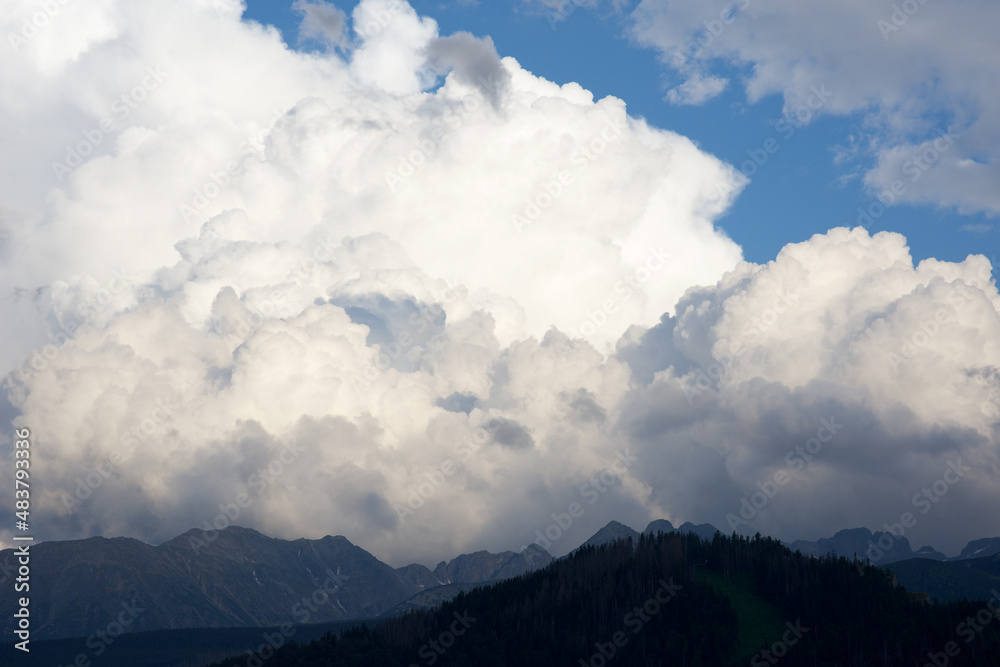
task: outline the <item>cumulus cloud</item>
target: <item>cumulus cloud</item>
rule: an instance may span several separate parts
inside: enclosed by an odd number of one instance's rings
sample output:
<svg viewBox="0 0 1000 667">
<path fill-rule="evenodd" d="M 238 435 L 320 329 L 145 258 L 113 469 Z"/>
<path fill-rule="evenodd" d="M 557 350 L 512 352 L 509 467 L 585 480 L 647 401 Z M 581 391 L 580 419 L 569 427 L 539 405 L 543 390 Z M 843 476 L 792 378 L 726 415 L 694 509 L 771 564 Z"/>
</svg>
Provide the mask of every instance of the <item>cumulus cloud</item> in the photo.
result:
<svg viewBox="0 0 1000 667">
<path fill-rule="evenodd" d="M 628 116 L 624 102 L 535 76 L 480 37 L 438 34 L 437 24 L 400 1 L 364 0 L 350 13 L 339 52 L 303 54 L 287 50 L 278 34 L 205 2 L 73 6 L 1 59 L 0 76 L 15 94 L 0 99 L 6 180 L 0 193 L 5 246 L 0 285 L 18 326 L 3 318 L 6 379 L 0 417 L 34 432 L 38 536 L 129 535 L 156 542 L 217 520 L 244 497 L 236 522 L 285 538 L 341 534 L 395 564 L 431 562 L 471 548 L 509 549 L 534 540 L 574 501 L 586 511 L 548 547 L 564 554 L 613 517 L 640 527 L 652 517 L 725 523 L 725 514 L 829 418 L 845 426 L 755 521 L 784 537 L 812 537 L 873 518 L 871 503 L 908 503 L 910 486 L 960 455 L 974 470 L 920 527 L 955 544 L 1000 526 L 980 508 L 994 506 L 1000 369 L 997 293 L 985 258 L 913 264 L 902 236 L 839 229 L 787 247 L 767 266 L 743 263 L 739 247 L 712 225 L 744 183 L 737 173 L 684 138 Z M 17 30 L 23 15 L 8 19 L 3 30 Z"/>
<path fill-rule="evenodd" d="M 836 230 L 787 247 L 767 266 L 743 264 L 712 288 L 693 289 L 658 326 L 623 337 L 618 350 L 644 382 L 631 398 L 623 425 L 649 457 L 658 456 L 658 466 L 642 465 L 643 481 L 662 498 L 652 500 L 684 517 L 697 514 L 725 528 L 749 529 L 781 535 L 830 534 L 836 526 L 879 525 L 913 509 L 912 496 L 941 477 L 950 462 L 961 459 L 974 470 L 915 534 L 956 550 L 969 530 L 995 532 L 996 524 L 982 509 L 994 502 L 1000 398 L 997 376 L 998 296 L 988 260 L 978 255 L 956 264 L 927 259 L 914 267 L 902 236 L 882 232 L 870 238 L 861 228 Z M 792 477 L 748 524 L 725 521 L 726 514 L 739 518 L 743 500 L 760 491 L 780 471 Z M 816 435 L 825 418 L 843 427 L 807 461 L 796 451 Z"/>
</svg>

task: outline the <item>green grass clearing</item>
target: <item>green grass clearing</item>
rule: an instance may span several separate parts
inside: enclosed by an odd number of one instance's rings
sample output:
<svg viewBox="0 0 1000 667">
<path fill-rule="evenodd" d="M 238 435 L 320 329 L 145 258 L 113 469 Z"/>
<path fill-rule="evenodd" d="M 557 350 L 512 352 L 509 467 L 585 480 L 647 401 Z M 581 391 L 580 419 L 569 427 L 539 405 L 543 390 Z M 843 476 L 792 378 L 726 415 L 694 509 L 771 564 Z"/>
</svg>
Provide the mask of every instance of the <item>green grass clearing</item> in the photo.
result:
<svg viewBox="0 0 1000 667">
<path fill-rule="evenodd" d="M 738 617 L 740 634 L 739 659 L 744 659 L 758 652 L 762 647 L 767 646 L 780 639 L 785 629 L 785 619 L 779 609 L 753 593 L 754 585 L 752 577 L 748 574 L 736 575 L 727 580 L 719 573 L 704 567 L 696 567 L 695 571 L 704 577 L 706 582 L 729 599 Z"/>
</svg>

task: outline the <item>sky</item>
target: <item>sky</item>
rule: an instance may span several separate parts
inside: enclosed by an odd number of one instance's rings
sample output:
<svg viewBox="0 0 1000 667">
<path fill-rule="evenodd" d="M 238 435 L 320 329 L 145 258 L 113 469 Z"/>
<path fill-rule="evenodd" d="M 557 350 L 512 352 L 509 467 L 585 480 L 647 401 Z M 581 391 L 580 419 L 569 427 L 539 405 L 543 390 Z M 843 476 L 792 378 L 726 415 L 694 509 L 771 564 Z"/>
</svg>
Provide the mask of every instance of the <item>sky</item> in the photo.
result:
<svg viewBox="0 0 1000 667">
<path fill-rule="evenodd" d="M 274 2 L 227 0 L 80 3 L 5 0 L 0 58 L 0 303 L 0 462 L 14 469 L 13 430 L 28 428 L 32 439 L 32 529 L 40 540 L 125 535 L 156 544 L 193 528 L 234 523 L 285 539 L 341 534 L 390 564 L 431 563 L 468 551 L 519 549 L 534 540 L 561 556 L 613 519 L 640 529 L 660 517 L 792 540 L 826 538 L 842 528 L 891 526 L 909 514 L 905 537 L 955 556 L 968 540 L 999 535 L 1000 301 L 995 281 L 1000 195 L 1000 53 L 991 44 L 999 7 L 983 0 L 942 3 L 624 0 Z M 10 475 L 0 477 L 0 496 L 14 497 Z"/>
</svg>

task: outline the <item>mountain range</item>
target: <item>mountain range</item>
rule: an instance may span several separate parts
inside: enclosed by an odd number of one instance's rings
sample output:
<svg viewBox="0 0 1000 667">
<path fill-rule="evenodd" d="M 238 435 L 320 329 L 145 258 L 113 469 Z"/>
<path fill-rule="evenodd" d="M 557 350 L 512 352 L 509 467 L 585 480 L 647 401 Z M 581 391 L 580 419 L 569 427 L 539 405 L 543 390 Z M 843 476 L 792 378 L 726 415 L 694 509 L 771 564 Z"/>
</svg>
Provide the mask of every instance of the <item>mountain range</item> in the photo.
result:
<svg viewBox="0 0 1000 667">
<path fill-rule="evenodd" d="M 510 551 L 495 554 L 484 551 L 460 555 L 431 569 L 417 563 L 394 569 L 341 536 L 287 541 L 268 537 L 252 529 L 233 526 L 209 534 L 197 528 L 155 547 L 127 537 L 43 542 L 31 548 L 33 638 L 40 639 L 83 637 L 106 627 L 125 610 L 133 610 L 129 631 L 187 628 L 256 627 L 286 623 L 315 623 L 401 615 L 411 610 L 431 608 L 482 585 L 505 580 L 546 567 L 554 558 L 536 543 L 517 553 Z M 814 542 L 798 540 L 785 546 L 811 556 L 833 555 L 867 560 L 876 566 L 889 566 L 908 590 L 923 591 L 936 598 L 985 597 L 1000 581 L 1000 537 L 971 540 L 958 556 L 950 559 L 928 546 L 914 552 L 905 537 L 856 527 Z M 642 534 L 691 533 L 709 541 L 719 531 L 710 524 L 685 523 L 678 527 L 663 519 L 650 522 Z M 582 544 L 581 549 L 629 539 L 636 545 L 640 532 L 613 520 Z M 3 634 L 12 637 L 14 596 L 0 598 Z M 0 551 L 0 586 L 13 574 L 13 550 Z M 950 567 L 961 561 L 962 569 Z"/>
<path fill-rule="evenodd" d="M 477 583 L 501 580 L 543 567 L 553 559 L 545 550 L 533 544 L 519 554 L 513 552 L 465 554 L 438 565 L 433 571 L 418 563 L 395 569 L 341 536 L 287 541 L 268 537 L 252 529 L 232 526 L 212 534 L 195 529 L 155 547 L 131 538 L 90 538 L 82 540 L 43 542 L 31 548 L 32 581 L 30 589 L 33 639 L 83 637 L 109 626 L 125 609 L 130 631 L 199 627 L 203 628 L 278 625 L 285 623 L 311 623 L 377 617 L 421 592 L 454 582 Z M 15 596 L 0 597 L 3 636 L 13 636 Z M 0 552 L 0 567 L 5 579 L 13 574 L 13 549 Z"/>
</svg>

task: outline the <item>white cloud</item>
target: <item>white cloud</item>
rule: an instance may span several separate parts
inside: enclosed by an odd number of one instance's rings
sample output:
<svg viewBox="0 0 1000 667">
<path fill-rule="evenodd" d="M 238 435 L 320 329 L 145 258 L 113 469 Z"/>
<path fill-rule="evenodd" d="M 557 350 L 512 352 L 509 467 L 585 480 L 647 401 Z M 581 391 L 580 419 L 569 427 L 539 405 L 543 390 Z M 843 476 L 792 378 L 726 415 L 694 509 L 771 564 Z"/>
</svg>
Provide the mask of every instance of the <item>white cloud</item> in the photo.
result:
<svg viewBox="0 0 1000 667">
<path fill-rule="evenodd" d="M 686 87 L 699 90 L 719 62 L 750 69 L 744 86 L 752 102 L 772 93 L 784 96 L 786 114 L 805 104 L 813 86 L 826 85 L 833 94 L 823 113 L 864 115 L 872 147 L 866 157 L 875 161 L 865 180 L 874 193 L 885 192 L 898 180 L 908 187 L 895 201 L 956 207 L 961 212 L 1000 212 L 1000 198 L 995 187 L 1000 161 L 1000 124 L 996 111 L 1000 103 L 1000 55 L 993 47 L 993 27 L 1000 18 L 1000 6 L 984 0 L 964 0 L 952 3 L 871 3 L 860 0 L 832 3 L 782 1 L 763 3 L 748 0 L 687 3 L 674 0 L 642 0 L 630 15 L 630 34 L 641 44 L 658 50 L 664 63 L 686 78 L 670 101 L 687 103 Z M 959 135 L 953 149 L 933 157 L 921 178 L 912 182 L 904 164 L 907 159 L 918 158 L 942 130 Z"/>
<path fill-rule="evenodd" d="M 344 56 L 290 52 L 276 33 L 199 2 L 92 7 L 76 53 L 37 37 L 0 63 L 0 75 L 15 93 L 0 100 L 4 136 L 3 231 L 1 292 L 19 297 L 2 307 L 24 325 L 4 328 L 7 376 L 0 417 L 33 429 L 43 479 L 34 497 L 46 538 L 125 534 L 158 541 L 214 518 L 243 492 L 253 499 L 237 521 L 285 538 L 340 533 L 398 566 L 414 559 L 429 563 L 462 550 L 516 548 L 575 501 L 586 513 L 551 550 L 565 553 L 612 517 L 638 525 L 654 517 L 717 521 L 795 444 L 815 433 L 818 419 L 843 416 L 846 443 L 798 478 L 760 524 L 787 537 L 808 537 L 870 519 L 872 503 L 890 503 L 954 455 L 975 463 L 976 473 L 940 507 L 969 514 L 965 522 L 923 523 L 929 533 L 957 541 L 964 526 L 995 527 L 995 454 L 1000 403 L 997 294 L 984 259 L 912 264 L 902 236 L 839 230 L 787 247 L 766 267 L 741 263 L 739 247 L 712 226 L 745 180 L 688 140 L 628 116 L 623 101 L 540 79 L 470 34 L 440 37 L 434 22 L 397 3 L 366 0 L 350 14 L 355 42 Z M 106 119 L 114 124 L 61 182 L 52 168 Z M 639 458 L 623 475 L 609 475 L 619 449 Z M 737 339 L 745 346 L 732 365 L 713 366 Z M 402 518 L 396 508 L 422 504 Z"/>
<path fill-rule="evenodd" d="M 289 52 L 275 30 L 238 21 L 240 6 L 206 2 L 92 5 L 78 10 L 78 51 L 48 37 L 73 26 L 52 23 L 16 51 L 3 52 L 3 78 L 12 93 L 0 103 L 11 150 L 4 152 L 4 253 L 18 261 L 3 266 L 0 287 L 23 322 L 4 331 L 11 408 L 55 446 L 50 494 L 38 503 L 56 516 L 59 535 L 119 532 L 161 538 L 199 521 L 247 476 L 237 434 L 252 431 L 258 448 L 293 438 L 309 419 L 360 428 L 357 456 L 335 443 L 307 468 L 318 475 L 365 470 L 383 501 L 398 500 L 412 476 L 441 459 L 427 429 L 461 435 L 496 413 L 451 414 L 435 404 L 457 391 L 487 401 L 497 358 L 513 345 L 536 346 L 553 325 L 607 352 L 623 330 L 636 323 L 653 324 L 693 281 L 712 281 L 740 260 L 740 249 L 711 223 L 741 184 L 735 172 L 685 139 L 628 117 L 620 99 L 597 100 L 575 83 L 560 86 L 532 75 L 511 59 L 500 60 L 491 42 L 464 33 L 439 38 L 435 21 L 420 17 L 405 3 L 365 0 L 350 15 L 355 41 L 343 56 Z M 88 470 L 125 445 L 131 443 L 113 478 L 74 516 L 60 500 Z M 337 16 L 327 4 L 303 4 L 305 34 L 335 36 Z M 189 487 L 205 459 L 220 467 L 218 491 L 200 489 L 181 502 L 169 490 Z M 512 417 L 504 443 L 540 443 L 546 432 Z M 253 510 L 252 520 L 277 532 L 277 501 Z M 591 374 L 602 357 L 591 349 L 578 373 Z M 154 432 L 137 445 L 127 433 L 144 423 Z M 184 406 L 165 418 L 156 400 Z M 570 396 L 595 380 L 560 387 Z M 155 529 L 148 518 L 174 516 Z M 382 507 L 370 498 L 357 508 Z M 288 530 L 308 530 L 305 519 Z"/>
<path fill-rule="evenodd" d="M 914 267 L 902 236 L 884 233 L 869 237 L 861 228 L 832 230 L 802 243 L 787 245 L 768 266 L 742 265 L 712 288 L 693 289 L 677 306 L 676 314 L 649 331 L 636 331 L 622 341 L 618 350 L 644 384 L 629 401 L 620 429 L 645 443 L 641 479 L 656 491 L 650 503 L 683 519 L 693 515 L 721 524 L 725 513 L 738 513 L 742 496 L 759 491 L 757 483 L 784 469 L 793 479 L 749 528 L 790 538 L 799 535 L 826 537 L 839 528 L 866 525 L 873 528 L 912 508 L 911 497 L 939 477 L 948 460 L 960 457 L 973 468 L 961 493 L 926 518 L 916 537 L 955 552 L 971 534 L 996 532 L 996 523 L 978 508 L 994 503 L 1000 425 L 1000 346 L 1000 300 L 986 259 L 976 255 L 959 264 L 927 260 Z M 815 434 L 821 418 L 834 418 L 846 427 L 802 472 L 789 469 L 785 454 Z"/>
<path fill-rule="evenodd" d="M 158 541 L 215 517 L 242 492 L 253 498 L 239 522 L 284 537 L 341 533 L 397 564 L 413 558 L 431 563 L 449 553 L 478 547 L 509 548 L 529 541 L 573 501 L 585 506 L 584 518 L 551 548 L 563 553 L 612 517 L 640 526 L 658 515 L 720 524 L 761 481 L 786 468 L 793 480 L 750 527 L 788 537 L 826 535 L 843 526 L 876 522 L 886 512 L 912 510 L 909 499 L 958 456 L 975 470 L 922 525 L 924 539 L 952 551 L 996 522 L 983 508 L 995 506 L 1000 394 L 1000 301 L 986 260 L 974 256 L 960 264 L 927 260 L 914 267 L 900 235 L 839 229 L 787 247 L 768 266 L 742 264 L 711 287 L 691 289 L 659 326 L 632 329 L 611 358 L 557 332 L 503 346 L 495 336 L 495 319 L 462 287 L 434 280 L 412 265 L 402 248 L 379 234 L 331 243 L 323 262 L 306 271 L 309 249 L 224 238 L 242 226 L 221 220 L 181 246 L 186 260 L 162 274 L 142 303 L 69 341 L 47 367 L 12 388 L 11 402 L 47 449 L 41 454 L 50 484 L 37 496 L 38 511 L 59 535 L 130 534 Z M 805 471 L 789 470 L 785 454 L 815 434 L 822 418 L 844 427 Z M 100 481 L 100 466 L 109 473 L 71 513 L 64 504 L 88 475 Z M 183 314 L 198 293 L 210 297 L 210 314 L 204 323 Z M 625 475 L 607 475 L 619 450 L 638 458 Z M 288 281 L 254 279 L 250 268 L 265 265 Z M 300 448 L 287 465 L 274 463 L 288 445 Z"/>
<path fill-rule="evenodd" d="M 192 47 L 178 52 L 161 32 L 160 5 L 117 12 L 120 34 L 99 40 L 46 85 L 69 92 L 61 96 L 30 93 L 39 83 L 30 74 L 30 54 L 44 51 L 41 34 L 21 51 L 9 83 L 26 94 L 9 98 L 4 109 L 10 128 L 28 124 L 28 117 L 51 118 L 49 131 L 29 137 L 10 132 L 14 150 L 4 155 L 22 161 L 4 193 L 10 211 L 23 211 L 7 225 L 33 243 L 3 281 L 5 293 L 15 286 L 33 289 L 87 274 L 103 285 L 115 270 L 143 273 L 175 261 L 174 245 L 218 212 L 240 208 L 248 212 L 247 240 L 301 239 L 305 235 L 361 235 L 379 229 L 402 243 L 419 267 L 517 303 L 500 324 L 502 338 L 543 334 L 551 324 L 577 331 L 608 299 L 624 299 L 591 339 L 606 346 L 632 322 L 654 322 L 692 280 L 712 280 L 739 259 L 739 248 L 711 227 L 710 190 L 737 188 L 731 170 L 678 136 L 627 118 L 622 101 L 609 98 L 597 102 L 575 83 L 560 87 L 529 74 L 510 58 L 500 63 L 490 42 L 462 34 L 438 39 L 434 21 L 418 17 L 406 3 L 365 0 L 352 12 L 354 31 L 366 31 L 346 61 L 288 52 L 275 31 L 237 22 L 235 13 L 216 13 L 209 3 L 188 3 L 170 23 L 187 34 Z M 615 286 L 638 270 L 660 248 L 673 259 L 652 280 L 634 289 Z M 31 348 L 19 340 L 4 365 L 8 368 Z M 449 77 L 435 93 L 420 92 L 446 71 Z M 587 299 L 553 297 L 571 287 Z M 218 54 L 212 45 L 224 37 L 231 46 Z M 697 264 L 679 256 L 701 255 Z"/>
<path fill-rule="evenodd" d="M 699 74 L 694 74 L 680 85 L 668 91 L 666 98 L 673 104 L 686 105 L 700 105 L 722 93 L 728 84 L 728 79 L 716 77 L 705 77 Z"/>
</svg>

